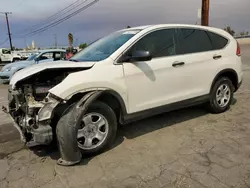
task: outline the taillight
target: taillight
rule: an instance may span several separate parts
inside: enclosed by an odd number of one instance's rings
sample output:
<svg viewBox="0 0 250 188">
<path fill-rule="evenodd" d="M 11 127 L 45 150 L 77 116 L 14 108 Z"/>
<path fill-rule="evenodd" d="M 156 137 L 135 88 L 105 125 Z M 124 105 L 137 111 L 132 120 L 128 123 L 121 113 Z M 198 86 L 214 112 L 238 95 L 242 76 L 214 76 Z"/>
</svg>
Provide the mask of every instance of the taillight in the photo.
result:
<svg viewBox="0 0 250 188">
<path fill-rule="evenodd" d="M 236 54 L 237 56 L 241 56 L 241 51 L 240 46 L 237 40 L 237 47 Z"/>
</svg>

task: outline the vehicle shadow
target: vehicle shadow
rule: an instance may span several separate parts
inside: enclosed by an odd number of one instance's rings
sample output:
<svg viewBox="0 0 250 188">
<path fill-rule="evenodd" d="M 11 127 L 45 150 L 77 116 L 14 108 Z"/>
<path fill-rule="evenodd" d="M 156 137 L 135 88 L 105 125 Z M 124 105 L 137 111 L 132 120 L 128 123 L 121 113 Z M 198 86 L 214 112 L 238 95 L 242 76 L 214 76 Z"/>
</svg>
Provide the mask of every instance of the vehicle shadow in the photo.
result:
<svg viewBox="0 0 250 188">
<path fill-rule="evenodd" d="M 118 129 L 117 135 L 114 145 L 108 150 L 111 150 L 119 145 L 126 139 L 133 139 L 144 135 L 170 126 L 174 126 L 176 124 L 207 115 L 208 111 L 201 105 L 195 106 L 174 111 L 165 113 L 148 118 L 126 125 L 120 125 Z M 49 146 L 43 147 L 45 146 L 34 147 L 32 150 L 35 154 L 41 157 L 49 157 L 54 160 L 60 159 L 60 154 L 57 148 L 56 144 L 52 144 Z M 79 165 L 87 165 L 89 161 L 96 156 L 90 157 L 83 156 L 83 159 Z M 236 99 L 233 99 L 232 105 L 235 105 L 237 101 Z"/>
<path fill-rule="evenodd" d="M 194 106 L 196 107 L 191 107 L 165 113 L 158 115 L 126 125 L 120 126 L 118 133 L 117 140 L 124 140 L 124 138 L 129 139 L 133 139 L 144 135 L 170 126 L 174 126 L 176 124 L 190 120 L 196 118 L 206 115 L 208 112 L 201 106 Z"/>
</svg>

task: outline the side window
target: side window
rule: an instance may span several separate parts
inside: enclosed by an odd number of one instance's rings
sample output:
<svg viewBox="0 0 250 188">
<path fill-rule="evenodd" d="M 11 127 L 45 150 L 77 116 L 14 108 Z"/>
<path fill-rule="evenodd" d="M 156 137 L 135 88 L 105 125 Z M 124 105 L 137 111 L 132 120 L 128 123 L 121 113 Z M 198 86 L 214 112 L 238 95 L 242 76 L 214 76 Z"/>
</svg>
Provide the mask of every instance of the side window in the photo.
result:
<svg viewBox="0 0 250 188">
<path fill-rule="evenodd" d="M 178 54 L 182 54 L 195 53 L 208 51 L 212 50 L 212 44 L 206 31 L 194 29 L 182 28 L 184 29 L 178 29 Z"/>
<path fill-rule="evenodd" d="M 52 59 L 53 57 L 53 52 L 48 52 L 43 54 L 39 57 L 39 61 L 40 60 Z"/>
<path fill-rule="evenodd" d="M 225 47 L 227 45 L 228 41 L 227 39 L 221 36 L 211 32 L 208 32 L 210 38 L 212 42 L 213 48 L 214 50 L 221 49 Z"/>
<path fill-rule="evenodd" d="M 67 53 L 63 52 L 61 54 L 62 59 L 66 59 L 66 54 Z"/>
<path fill-rule="evenodd" d="M 61 52 L 54 52 L 53 57 L 54 61 L 62 60 L 61 59 Z"/>
<path fill-rule="evenodd" d="M 133 52 L 138 51 L 149 51 L 151 54 L 153 58 L 160 57 L 175 55 L 176 53 L 176 45 L 174 37 L 175 33 L 175 29 L 163 29 L 165 30 L 161 30 L 155 31 L 145 36 L 141 39 L 134 45 L 132 47 L 127 53 L 127 55 L 131 56 Z"/>
<path fill-rule="evenodd" d="M 2 49 L 2 53 L 5 54 L 11 54 L 11 51 L 6 49 Z"/>
</svg>

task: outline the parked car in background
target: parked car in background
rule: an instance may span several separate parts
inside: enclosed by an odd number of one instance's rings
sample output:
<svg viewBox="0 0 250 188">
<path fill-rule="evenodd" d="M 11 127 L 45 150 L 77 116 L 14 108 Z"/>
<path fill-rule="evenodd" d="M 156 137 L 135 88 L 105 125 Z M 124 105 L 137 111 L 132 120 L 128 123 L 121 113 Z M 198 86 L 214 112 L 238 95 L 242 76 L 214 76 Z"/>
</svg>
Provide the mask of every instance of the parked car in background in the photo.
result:
<svg viewBox="0 0 250 188">
<path fill-rule="evenodd" d="M 19 61 L 23 59 L 22 55 L 19 53 L 15 51 L 11 51 L 10 49 L 0 48 L 0 62 L 2 63 L 6 63 Z"/>
<path fill-rule="evenodd" d="M 32 55 L 26 60 L 13 63 L 10 63 L 4 66 L 0 72 L 0 79 L 1 79 L 3 83 L 5 83 L 9 82 L 10 78 L 18 71 L 32 65 L 41 63 L 54 61 L 63 60 L 65 57 L 65 53 L 66 51 L 62 49 L 53 49 L 51 50 L 47 50 L 39 51 L 39 52 Z"/>
<path fill-rule="evenodd" d="M 120 30 L 100 39 L 72 57 L 69 61 L 42 64 L 29 67 L 16 73 L 10 81 L 9 96 L 9 113 L 12 117 L 27 145 L 45 145 L 51 143 L 56 133 L 62 158 L 57 163 L 61 165 L 71 165 L 81 161 L 81 153 L 91 155 L 102 152 L 113 144 L 119 124 L 125 124 L 164 112 L 199 104 L 206 104 L 211 113 L 223 113 L 229 109 L 235 93 L 241 85 L 243 77 L 240 46 L 230 34 L 223 30 L 215 28 L 191 25 L 170 24 L 172 25 L 159 25 L 145 26 Z"/>
</svg>

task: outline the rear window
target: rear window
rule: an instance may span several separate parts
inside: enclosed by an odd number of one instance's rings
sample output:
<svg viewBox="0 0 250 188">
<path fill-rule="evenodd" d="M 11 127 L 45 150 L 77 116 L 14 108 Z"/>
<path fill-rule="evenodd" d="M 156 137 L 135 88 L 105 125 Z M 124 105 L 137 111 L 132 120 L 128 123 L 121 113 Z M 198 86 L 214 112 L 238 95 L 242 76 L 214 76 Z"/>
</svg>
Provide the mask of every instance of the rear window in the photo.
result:
<svg viewBox="0 0 250 188">
<path fill-rule="evenodd" d="M 211 32 L 208 32 L 210 38 L 212 42 L 213 48 L 214 50 L 221 49 L 225 47 L 227 45 L 228 41 L 227 39 L 221 36 Z"/>
<path fill-rule="evenodd" d="M 212 44 L 206 31 L 196 29 L 184 28 L 182 29 L 178 29 L 178 54 L 185 54 L 203 52 L 212 50 Z"/>
</svg>

